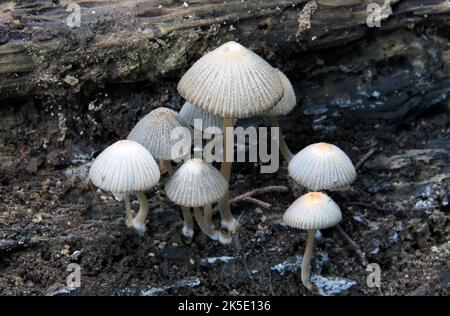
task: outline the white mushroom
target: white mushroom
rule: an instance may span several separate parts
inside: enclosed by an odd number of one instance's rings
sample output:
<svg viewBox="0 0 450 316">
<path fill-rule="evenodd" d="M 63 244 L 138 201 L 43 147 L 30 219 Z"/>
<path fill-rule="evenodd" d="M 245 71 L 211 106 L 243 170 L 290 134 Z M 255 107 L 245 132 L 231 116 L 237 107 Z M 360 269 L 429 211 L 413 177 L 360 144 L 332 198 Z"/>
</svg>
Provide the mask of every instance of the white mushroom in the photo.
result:
<svg viewBox="0 0 450 316">
<path fill-rule="evenodd" d="M 289 175 L 299 184 L 311 190 L 338 190 L 348 186 L 356 179 L 356 170 L 349 157 L 341 149 L 334 145 L 325 143 L 317 143 L 308 146 L 295 155 L 288 165 Z"/>
<path fill-rule="evenodd" d="M 151 154 L 141 145 L 133 141 L 127 140 L 121 140 L 106 148 L 93 162 L 89 172 L 90 179 L 94 185 L 102 189 L 123 197 L 125 201 L 127 212 L 127 225 L 134 228 L 141 234 L 145 232 L 145 221 L 148 214 L 148 202 L 144 192 L 154 186 L 160 180 L 160 173 L 159 168 Z M 129 197 L 130 193 L 135 193 L 140 203 L 140 208 L 138 214 L 133 218 Z"/>
<path fill-rule="evenodd" d="M 284 91 L 284 95 L 280 101 L 276 105 L 276 106 L 269 110 L 265 115 L 268 116 L 272 127 L 279 127 L 279 147 L 282 154 L 285 160 L 289 162 L 293 157 L 293 155 L 288 146 L 285 140 L 280 127 L 278 117 L 289 114 L 297 104 L 296 97 L 293 87 L 289 80 L 281 71 L 277 70 L 277 72 L 281 80 Z"/>
<path fill-rule="evenodd" d="M 166 185 L 166 193 L 170 200 L 179 205 L 187 207 L 193 207 L 195 217 L 202 231 L 211 238 L 224 244 L 232 242 L 230 236 L 214 229 L 212 225 L 212 213 L 211 204 L 218 201 L 226 192 L 228 184 L 218 171 L 210 164 L 200 159 L 193 158 L 184 163 L 175 173 L 171 178 Z M 204 207 L 204 214 L 203 216 L 199 207 Z"/>
<path fill-rule="evenodd" d="M 216 127 L 222 129 L 223 125 L 223 118 L 217 115 L 210 114 L 201 108 L 186 102 L 182 107 L 179 113 L 180 118 L 187 124 L 194 127 L 194 120 L 201 120 L 202 124 L 202 131 L 203 131 L 211 127 Z"/>
<path fill-rule="evenodd" d="M 314 292 L 314 287 L 310 281 L 311 258 L 313 253 L 314 241 L 316 230 L 328 228 L 336 225 L 342 220 L 342 215 L 339 207 L 331 198 L 324 194 L 319 192 L 311 192 L 302 196 L 292 203 L 292 204 L 286 211 L 283 217 L 283 222 L 287 225 L 294 228 L 303 229 L 308 231 L 308 237 L 304 255 L 302 260 L 301 273 L 301 278 L 302 282 L 307 289 Z"/>
</svg>

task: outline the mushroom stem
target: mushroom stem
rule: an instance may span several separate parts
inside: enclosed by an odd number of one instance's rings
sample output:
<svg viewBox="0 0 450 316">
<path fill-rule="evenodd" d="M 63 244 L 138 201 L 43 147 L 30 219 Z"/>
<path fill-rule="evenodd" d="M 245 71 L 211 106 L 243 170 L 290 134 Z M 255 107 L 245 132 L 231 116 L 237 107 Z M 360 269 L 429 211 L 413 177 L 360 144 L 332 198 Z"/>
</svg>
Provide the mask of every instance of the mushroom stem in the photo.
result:
<svg viewBox="0 0 450 316">
<path fill-rule="evenodd" d="M 221 173 L 224 178 L 229 182 L 231 172 L 232 162 L 233 161 L 228 161 L 226 160 L 227 156 L 227 142 L 229 141 L 227 135 L 227 128 L 233 127 L 234 123 L 232 118 L 224 118 L 224 122 L 223 139 L 224 143 L 223 152 L 223 162 L 221 166 Z"/>
<path fill-rule="evenodd" d="M 132 227 L 133 221 L 133 215 L 131 205 L 128 194 L 126 194 L 125 193 L 124 198 L 126 209 L 127 216 L 126 223 L 128 227 Z"/>
<path fill-rule="evenodd" d="M 174 170 L 172 165 L 170 161 L 168 160 L 161 160 L 162 164 L 166 170 L 170 177 L 171 176 L 174 174 Z"/>
<path fill-rule="evenodd" d="M 148 201 L 143 191 L 136 191 L 135 193 L 139 201 L 140 207 L 138 214 L 136 216 L 133 221 L 133 225 L 132 226 L 141 234 L 145 233 L 146 230 L 145 223 L 149 210 Z"/>
<path fill-rule="evenodd" d="M 182 233 L 185 238 L 189 240 L 192 239 L 194 232 L 194 224 L 192 216 L 190 209 L 184 206 L 181 206 L 184 222 L 183 228 L 182 229 Z M 162 163 L 164 167 L 171 177 L 174 173 L 174 169 L 170 161 L 168 160 L 161 160 Z"/>
<path fill-rule="evenodd" d="M 213 219 L 213 213 L 212 206 L 211 204 L 207 204 L 204 209 L 204 213 L 205 221 L 208 226 L 212 228 L 214 228 Z"/>
<path fill-rule="evenodd" d="M 316 230 L 308 230 L 308 237 L 305 251 L 302 262 L 301 269 L 301 279 L 304 286 L 310 291 L 314 291 L 314 285 L 310 282 L 311 260 L 313 252 L 314 242 Z"/>
<path fill-rule="evenodd" d="M 184 220 L 184 225 L 182 229 L 182 235 L 188 239 L 192 239 L 194 232 L 194 224 L 190 208 L 183 206 L 181 206 L 183 216 Z"/>
<path fill-rule="evenodd" d="M 270 116 L 272 117 L 269 117 L 270 121 L 272 127 L 278 127 L 279 129 L 279 149 L 284 158 L 287 162 L 291 161 L 293 157 L 293 155 L 288 146 L 286 142 L 282 133 L 282 131 L 279 125 L 278 117 L 274 116 Z"/>
<path fill-rule="evenodd" d="M 218 240 L 218 236 L 217 231 L 213 230 L 210 226 L 207 225 L 203 216 L 201 213 L 200 208 L 198 207 L 194 207 L 194 214 L 198 224 L 202 231 L 204 233 L 214 240 Z"/>
<path fill-rule="evenodd" d="M 214 230 L 213 228 L 208 226 L 201 212 L 199 207 L 194 207 L 194 214 L 198 224 L 202 231 L 204 233 L 211 238 L 211 239 L 216 240 L 223 244 L 227 244 L 231 243 L 232 240 L 230 235 L 229 234 L 225 234 L 219 231 Z"/>
<path fill-rule="evenodd" d="M 222 225 L 227 228 L 231 232 L 235 232 L 237 225 L 237 221 L 233 216 L 230 208 L 229 197 L 229 190 L 227 187 L 227 190 L 223 196 L 219 201 L 219 208 L 222 220 Z M 234 122 L 232 118 L 224 118 L 224 128 L 223 132 L 224 137 L 223 160 L 221 167 L 221 174 L 227 181 L 229 183 L 232 165 L 232 161 L 226 161 L 227 153 L 227 131 L 226 133 L 228 127 L 233 127 Z"/>
</svg>

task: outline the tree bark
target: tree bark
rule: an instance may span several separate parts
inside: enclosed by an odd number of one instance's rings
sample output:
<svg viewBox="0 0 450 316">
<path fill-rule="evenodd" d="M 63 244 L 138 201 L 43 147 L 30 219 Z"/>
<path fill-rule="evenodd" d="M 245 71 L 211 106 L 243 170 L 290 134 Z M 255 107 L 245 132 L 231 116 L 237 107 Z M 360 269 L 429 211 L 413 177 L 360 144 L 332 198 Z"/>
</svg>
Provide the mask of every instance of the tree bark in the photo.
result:
<svg viewBox="0 0 450 316">
<path fill-rule="evenodd" d="M 207 51 L 229 40 L 236 40 L 262 55 L 275 65 L 295 57 L 297 53 L 331 49 L 368 36 L 386 36 L 392 31 L 413 28 L 425 23 L 447 32 L 450 25 L 450 5 L 444 0 L 386 0 L 385 4 L 380 0 L 286 0 L 244 1 L 239 0 L 217 1 L 189 0 L 185 2 L 168 0 L 164 1 L 149 0 L 133 1 L 81 0 L 76 2 L 81 6 L 80 27 L 69 27 L 65 21 L 71 13 L 66 11 L 68 1 L 47 0 L 23 1 L 14 2 L 0 1 L 0 99 L 34 95 L 66 96 L 68 89 L 76 93 L 112 83 L 137 82 L 144 81 L 155 82 L 165 77 L 177 76 Z M 366 22 L 369 14 L 366 7 L 373 2 L 381 2 L 381 28 L 369 28 Z M 448 62 L 450 54 L 447 47 L 443 58 Z"/>
</svg>

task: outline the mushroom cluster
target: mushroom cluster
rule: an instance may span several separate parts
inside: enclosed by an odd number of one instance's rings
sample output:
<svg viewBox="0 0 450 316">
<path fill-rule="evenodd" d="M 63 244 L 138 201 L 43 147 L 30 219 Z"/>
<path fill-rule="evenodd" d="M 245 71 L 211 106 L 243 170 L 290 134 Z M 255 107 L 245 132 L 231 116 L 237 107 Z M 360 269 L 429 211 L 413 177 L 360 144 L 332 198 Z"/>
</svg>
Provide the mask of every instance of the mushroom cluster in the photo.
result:
<svg viewBox="0 0 450 316">
<path fill-rule="evenodd" d="M 309 145 L 296 154 L 291 160 L 288 167 L 289 175 L 299 184 L 308 190 L 315 191 L 323 191 L 327 190 L 334 191 L 345 189 L 356 179 L 356 170 L 349 157 L 338 147 L 332 144 L 322 142 Z M 292 203 L 283 216 L 283 220 L 285 224 L 291 227 L 308 231 L 308 235 L 307 242 L 301 268 L 301 278 L 302 282 L 307 289 L 314 292 L 316 287 L 310 282 L 310 265 L 313 249 L 315 234 L 317 230 L 328 228 L 336 225 L 342 220 L 342 216 L 339 206 L 326 194 L 319 192 L 310 192 L 302 196 Z"/>
<path fill-rule="evenodd" d="M 234 125 L 237 119 L 260 115 L 267 117 L 272 127 L 279 128 L 279 117 L 290 113 L 297 103 L 294 90 L 288 78 L 255 53 L 236 42 L 231 41 L 222 45 L 203 56 L 183 75 L 177 86 L 178 92 L 186 101 L 179 113 L 164 107 L 157 108 L 142 118 L 130 132 L 127 139 L 119 141 L 108 147 L 95 159 L 90 171 L 90 177 L 94 185 L 111 192 L 117 197 L 124 199 L 127 213 L 127 225 L 134 228 L 141 234 L 145 232 L 145 222 L 148 212 L 148 202 L 144 192 L 154 186 L 160 180 L 160 170 L 155 160 L 159 160 L 161 168 L 168 173 L 165 188 L 167 197 L 181 208 L 184 221 L 181 235 L 189 241 L 194 235 L 194 217 L 204 235 L 223 244 L 229 244 L 239 224 L 230 210 L 229 185 L 233 158 Z M 294 156 L 280 133 L 279 142 L 280 153 L 288 163 L 289 175 L 299 184 L 311 191 L 294 201 L 284 214 L 283 220 L 288 226 L 309 231 L 301 269 L 301 279 L 307 289 L 313 292 L 314 286 L 310 281 L 310 265 L 316 231 L 337 225 L 343 217 L 339 207 L 327 194 L 318 191 L 332 191 L 345 189 L 355 180 L 356 174 L 355 168 L 347 155 L 335 145 L 320 143 L 309 145 Z M 220 172 L 213 165 L 197 155 L 202 149 L 195 145 L 195 133 L 200 131 L 208 135 L 220 134 L 223 142 Z M 174 147 L 177 142 L 173 135 L 176 129 L 185 129 L 189 134 L 188 152 L 181 155 L 186 162 L 178 164 L 182 160 L 174 157 Z M 129 198 L 134 193 L 139 200 L 140 208 L 137 215 L 133 216 Z M 214 203 L 218 204 L 222 227 L 217 229 L 213 219 Z M 194 145 L 192 149 L 191 135 L 194 131 Z M 193 150 L 195 158 L 190 158 Z"/>
<path fill-rule="evenodd" d="M 263 115 L 274 117 L 272 121 L 276 124 L 276 116 L 288 113 L 296 104 L 295 94 L 289 81 L 280 71 L 274 68 L 262 58 L 250 50 L 231 40 L 203 56 L 185 73 L 178 84 L 178 91 L 182 97 L 186 99 L 190 107 L 196 107 L 202 110 L 197 117 L 207 118 L 205 126 L 210 126 L 212 122 L 219 123 L 223 122 L 223 162 L 221 166 L 221 173 L 228 183 L 230 179 L 233 157 L 229 157 L 233 134 L 228 132 L 234 125 L 235 119 L 244 118 L 256 115 Z M 233 217 L 229 203 L 228 188 L 219 201 L 219 209 L 222 219 L 222 225 L 231 232 L 235 232 L 238 225 L 237 220 Z M 283 140 L 281 145 L 282 151 L 290 159 L 289 150 Z"/>
<path fill-rule="evenodd" d="M 194 209 L 194 215 L 202 231 L 210 237 L 223 243 L 229 243 L 231 234 L 236 231 L 238 224 L 230 209 L 228 188 L 233 158 L 228 159 L 232 135 L 226 129 L 233 128 L 236 119 L 259 115 L 269 116 L 273 125 L 278 126 L 276 117 L 287 113 L 295 106 L 296 100 L 292 86 L 286 76 L 252 51 L 235 42 L 231 41 L 222 45 L 200 58 L 182 77 L 177 87 L 180 95 L 187 100 L 179 113 L 163 107 L 154 110 L 141 119 L 128 135 L 127 141 L 120 144 L 140 144 L 140 151 L 147 150 L 146 154 L 139 156 L 143 160 L 138 163 L 131 150 L 123 158 L 108 148 L 96 159 L 91 170 L 91 177 L 95 185 L 125 199 L 128 217 L 127 224 L 143 232 L 148 205 L 142 191 L 158 182 L 159 177 L 144 188 L 132 186 L 134 174 L 124 167 L 136 168 L 135 172 L 145 174 L 144 163 L 151 164 L 154 172 L 154 159 L 160 160 L 160 164 L 170 177 L 166 186 L 167 197 L 181 207 L 184 219 L 182 234 L 187 240 L 193 237 L 193 220 L 190 208 Z M 223 135 L 222 165 L 219 173 L 212 165 L 195 158 L 186 162 L 175 172 L 172 162 L 174 145 L 178 141 L 172 137 L 173 131 L 178 128 L 196 127 L 195 120 L 201 120 L 200 129 L 208 134 L 218 133 Z M 218 202 L 222 225 L 228 231 L 215 230 L 212 219 L 214 202 Z M 137 196 L 142 209 L 133 220 L 128 195 L 134 192 Z M 114 181 L 127 183 L 128 187 L 111 187 L 102 183 L 112 178 Z M 280 148 L 287 160 L 291 159 L 292 155 L 283 140 Z M 204 209 L 202 216 L 200 206 Z"/>
</svg>

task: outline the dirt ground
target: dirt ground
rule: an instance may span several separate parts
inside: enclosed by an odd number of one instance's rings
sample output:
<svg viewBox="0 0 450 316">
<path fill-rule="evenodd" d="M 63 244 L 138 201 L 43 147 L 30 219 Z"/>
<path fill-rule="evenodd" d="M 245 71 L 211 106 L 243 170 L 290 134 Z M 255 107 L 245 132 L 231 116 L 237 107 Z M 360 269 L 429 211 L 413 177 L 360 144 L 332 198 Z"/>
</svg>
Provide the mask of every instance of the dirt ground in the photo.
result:
<svg viewBox="0 0 450 316">
<path fill-rule="evenodd" d="M 125 137 L 134 124 L 154 107 L 163 106 L 179 109 L 183 101 L 177 96 L 174 83 L 163 83 L 159 86 L 125 85 L 98 91 L 95 97 L 82 98 L 75 104 L 59 104 L 38 98 L 10 100 L 0 106 L 0 295 L 293 295 L 310 295 L 301 284 L 297 260 L 304 250 L 306 233 L 283 226 L 280 220 L 285 209 L 303 192 L 287 175 L 287 164 L 283 160 L 276 174 L 260 174 L 258 163 L 237 163 L 233 167 L 230 195 L 235 196 L 250 190 L 271 185 L 284 185 L 290 189 L 285 193 L 276 192 L 255 197 L 272 204 L 268 210 L 247 203 L 233 204 L 232 209 L 236 216 L 242 214 L 241 227 L 232 246 L 222 246 L 208 239 L 197 229 L 192 244 L 186 244 L 180 239 L 181 211 L 164 197 L 165 174 L 157 188 L 147 193 L 151 209 L 147 225 L 148 231 L 142 238 L 125 226 L 124 219 L 124 205 L 107 193 L 95 191 L 76 175 L 84 175 L 92 158 L 111 143 Z M 313 272 L 329 280 L 340 280 L 349 287 L 331 294 L 346 295 L 448 295 L 449 279 L 449 161 L 450 133 L 448 103 L 397 123 L 382 120 L 366 121 L 357 119 L 343 109 L 325 117 L 305 116 L 301 106 L 282 121 L 288 144 L 294 152 L 311 143 L 321 140 L 334 143 L 348 153 L 354 163 L 362 163 L 355 182 L 348 192 L 330 193 L 343 210 L 342 227 L 361 248 L 370 263 L 378 263 L 381 268 L 381 288 L 367 287 L 366 280 L 369 274 L 357 253 L 335 228 L 324 230 L 316 245 L 317 258 Z M 81 287 L 75 290 L 66 287 L 67 267 L 72 262 L 81 266 Z M 250 124 L 264 124 L 264 120 L 255 119 Z"/>
</svg>

